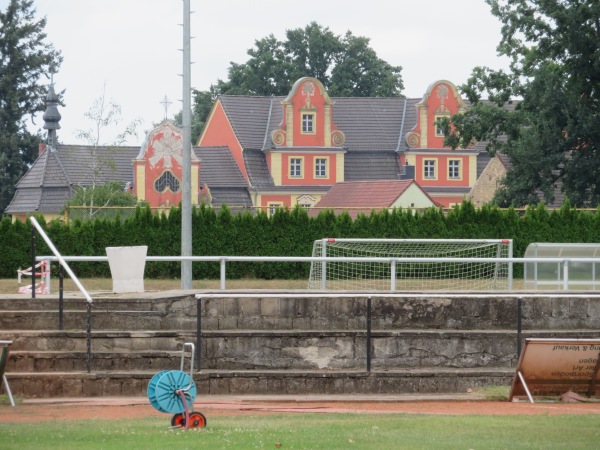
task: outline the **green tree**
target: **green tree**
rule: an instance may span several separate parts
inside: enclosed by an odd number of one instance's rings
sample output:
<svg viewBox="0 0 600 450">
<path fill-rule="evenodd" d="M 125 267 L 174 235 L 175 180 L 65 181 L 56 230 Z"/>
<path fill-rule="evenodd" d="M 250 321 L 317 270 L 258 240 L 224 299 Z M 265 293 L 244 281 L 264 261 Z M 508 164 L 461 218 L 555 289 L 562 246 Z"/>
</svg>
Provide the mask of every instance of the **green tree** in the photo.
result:
<svg viewBox="0 0 600 450">
<path fill-rule="evenodd" d="M 79 185 L 74 187 L 74 195 L 65 205 L 70 206 L 88 206 L 87 218 L 91 219 L 98 211 L 98 207 L 115 206 L 128 206 L 135 205 L 138 201 L 132 201 L 129 197 L 136 198 L 128 193 L 123 193 L 123 186 L 118 183 L 106 183 L 107 173 L 116 171 L 114 159 L 115 154 L 130 136 L 137 136 L 137 128 L 142 119 L 137 118 L 127 125 L 123 131 L 106 143 L 102 144 L 102 135 L 107 127 L 118 126 L 121 121 L 121 107 L 112 99 L 106 99 L 106 87 L 104 86 L 101 96 L 95 99 L 94 104 L 85 115 L 93 124 L 93 128 L 86 130 L 76 130 L 76 136 L 89 144 L 85 147 L 74 151 L 87 151 L 90 157 L 83 160 L 87 161 L 81 169 L 88 175 Z M 66 158 L 73 157 L 67 153 Z"/>
<path fill-rule="evenodd" d="M 378 57 L 375 51 L 370 47 L 368 38 L 355 36 L 349 31 L 343 36 L 336 35 L 328 28 L 313 22 L 303 28 L 292 29 L 286 31 L 286 40 L 280 41 L 272 34 L 255 42 L 254 47 L 248 50 L 249 59 L 244 63 L 240 64 L 232 62 L 228 70 L 228 81 L 219 80 L 207 91 L 194 91 L 194 119 L 193 140 L 198 139 L 199 133 L 197 126 L 204 123 L 217 96 L 221 94 L 238 95 L 269 95 L 283 96 L 288 94 L 294 82 L 302 77 L 311 76 L 320 80 L 327 88 L 331 96 L 384 97 L 392 97 L 401 96 L 403 85 L 400 66 L 393 66 Z"/>
<path fill-rule="evenodd" d="M 36 20 L 32 0 L 10 0 L 5 8 L 0 10 L 0 215 L 4 212 L 14 194 L 16 184 L 37 156 L 40 137 L 28 131 L 26 119 L 45 109 L 44 101 L 48 90 L 40 81 L 41 77 L 56 72 L 62 61 L 60 53 L 47 43 L 45 31 L 46 19 Z"/>
<path fill-rule="evenodd" d="M 497 48 L 500 55 L 508 56 L 511 62 L 509 71 L 497 71 L 482 67 L 475 68 L 471 77 L 461 89 L 474 106 L 465 113 L 452 117 L 452 123 L 446 121 L 448 146 L 468 146 L 473 140 L 489 142 L 488 149 L 492 154 L 499 150 L 508 156 L 511 166 L 495 199 L 502 207 L 511 204 L 518 206 L 539 201 L 536 192 L 541 192 L 547 201 L 554 201 L 554 188 L 560 186 L 575 206 L 596 205 L 600 200 L 600 2 L 594 0 L 487 0 L 492 12 L 502 23 L 502 40 Z M 485 95 L 489 96 L 487 103 L 480 99 Z"/>
</svg>

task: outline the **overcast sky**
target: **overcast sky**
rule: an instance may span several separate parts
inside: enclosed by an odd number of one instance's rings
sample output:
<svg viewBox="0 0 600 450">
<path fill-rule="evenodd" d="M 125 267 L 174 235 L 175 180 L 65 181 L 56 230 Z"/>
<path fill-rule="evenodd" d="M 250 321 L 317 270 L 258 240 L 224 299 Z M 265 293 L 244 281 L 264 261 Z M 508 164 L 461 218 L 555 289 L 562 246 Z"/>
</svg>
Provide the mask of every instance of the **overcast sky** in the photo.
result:
<svg viewBox="0 0 600 450">
<path fill-rule="evenodd" d="M 247 51 L 256 40 L 271 34 L 284 41 L 287 29 L 303 28 L 313 20 L 341 35 L 350 30 L 354 35 L 368 37 L 378 56 L 391 64 L 403 66 L 404 94 L 409 97 L 421 97 L 430 83 L 445 78 L 458 85 L 466 81 L 473 67 L 483 65 L 495 68 L 506 67 L 506 60 L 497 57 L 496 47 L 500 38 L 500 23 L 492 14 L 484 0 L 369 0 L 328 0 L 313 2 L 282 0 L 221 0 L 214 2 L 191 0 L 192 60 L 192 87 L 204 91 L 219 78 L 226 79 L 230 62 L 242 63 L 247 60 Z M 65 107 L 59 108 L 62 116 L 59 138 L 62 143 L 78 143 L 74 132 L 91 128 L 93 123 L 84 116 L 106 85 L 106 96 L 122 106 L 123 113 L 122 128 L 134 118 L 142 118 L 139 136 L 128 141 L 129 145 L 141 145 L 144 133 L 164 118 L 165 111 L 161 101 L 166 96 L 172 103 L 167 111 L 170 118 L 181 109 L 181 94 L 182 36 L 183 0 L 34 0 L 38 15 L 47 17 L 47 40 L 63 53 L 64 60 L 55 81 L 57 91 L 65 89 Z M 116 130 L 106 130 L 100 141 L 110 142 Z M 0 0 L 2 10 L 9 0 Z"/>
</svg>

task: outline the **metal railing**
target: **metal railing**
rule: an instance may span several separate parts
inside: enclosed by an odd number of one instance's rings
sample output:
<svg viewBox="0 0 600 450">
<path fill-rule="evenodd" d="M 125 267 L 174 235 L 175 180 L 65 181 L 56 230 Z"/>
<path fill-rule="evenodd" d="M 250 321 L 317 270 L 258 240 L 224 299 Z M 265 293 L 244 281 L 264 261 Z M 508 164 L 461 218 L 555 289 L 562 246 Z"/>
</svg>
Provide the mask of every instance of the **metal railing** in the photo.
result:
<svg viewBox="0 0 600 450">
<path fill-rule="evenodd" d="M 388 264 L 390 268 L 389 291 L 397 291 L 396 280 L 396 267 L 401 263 L 489 263 L 498 264 L 502 263 L 511 265 L 515 264 L 538 263 L 554 263 L 561 266 L 563 277 L 559 284 L 563 290 L 568 290 L 570 282 L 569 277 L 569 264 L 583 263 L 600 264 L 600 258 L 578 257 L 530 258 L 451 258 L 447 257 L 439 258 L 411 257 L 404 258 L 392 257 L 287 257 L 256 256 L 146 256 L 146 262 L 180 262 L 184 261 L 201 262 L 218 262 L 220 267 L 220 289 L 226 289 L 227 262 L 302 262 L 308 263 L 317 262 L 326 263 L 355 262 Z M 108 256 L 64 256 L 60 259 L 65 262 L 108 262 Z M 57 256 L 37 256 L 34 261 L 48 260 L 53 261 L 58 261 Z M 512 269 L 508 281 L 507 290 L 512 290 Z"/>
<path fill-rule="evenodd" d="M 39 233 L 54 255 L 53 257 L 46 257 L 42 259 L 58 261 L 61 268 L 65 270 L 71 278 L 85 298 L 87 302 L 86 313 L 86 350 L 87 360 L 86 364 L 88 372 L 91 372 L 91 361 L 92 357 L 91 346 L 91 310 L 93 301 L 91 297 L 72 270 L 65 259 L 56 248 L 36 219 L 32 215 L 29 219 L 34 228 L 32 228 L 32 259 L 34 263 L 37 259 L 35 255 L 36 247 L 35 229 Z M 62 285 L 62 275 L 59 299 L 59 329 L 63 330 L 63 305 L 64 299 Z M 32 266 L 32 298 L 35 298 L 35 263 Z"/>
</svg>

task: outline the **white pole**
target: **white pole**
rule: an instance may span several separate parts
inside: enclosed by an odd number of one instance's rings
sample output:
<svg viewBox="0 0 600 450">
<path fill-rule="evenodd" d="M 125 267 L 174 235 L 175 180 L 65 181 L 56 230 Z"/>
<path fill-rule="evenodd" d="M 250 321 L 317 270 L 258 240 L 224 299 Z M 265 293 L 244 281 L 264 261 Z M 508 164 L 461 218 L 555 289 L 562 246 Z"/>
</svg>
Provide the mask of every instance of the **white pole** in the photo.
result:
<svg viewBox="0 0 600 450">
<path fill-rule="evenodd" d="M 182 101 L 183 105 L 182 116 L 183 127 L 182 146 L 182 205 L 181 256 L 192 256 L 192 224 L 191 183 L 191 76 L 190 43 L 191 39 L 190 32 L 190 0 L 184 0 L 183 27 L 183 86 Z M 192 289 L 192 261 L 186 260 L 181 262 L 181 289 Z"/>
</svg>

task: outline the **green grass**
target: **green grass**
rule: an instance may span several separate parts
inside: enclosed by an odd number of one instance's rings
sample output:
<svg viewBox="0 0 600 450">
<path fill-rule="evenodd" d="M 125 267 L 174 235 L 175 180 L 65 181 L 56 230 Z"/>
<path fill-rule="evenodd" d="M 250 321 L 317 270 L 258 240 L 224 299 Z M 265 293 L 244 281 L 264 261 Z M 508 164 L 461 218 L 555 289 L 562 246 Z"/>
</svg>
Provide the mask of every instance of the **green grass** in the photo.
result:
<svg viewBox="0 0 600 450">
<path fill-rule="evenodd" d="M 208 417 L 208 428 L 196 431 L 168 430 L 169 418 L 110 421 L 98 420 L 32 423 L 0 423 L 0 443 L 3 450 L 16 449 L 128 449 L 264 449 L 377 449 L 589 449 L 598 448 L 600 433 L 597 415 L 527 416 L 453 416 L 389 414 L 289 414 L 269 416 Z"/>
</svg>

